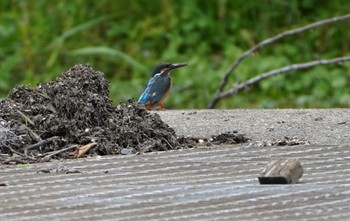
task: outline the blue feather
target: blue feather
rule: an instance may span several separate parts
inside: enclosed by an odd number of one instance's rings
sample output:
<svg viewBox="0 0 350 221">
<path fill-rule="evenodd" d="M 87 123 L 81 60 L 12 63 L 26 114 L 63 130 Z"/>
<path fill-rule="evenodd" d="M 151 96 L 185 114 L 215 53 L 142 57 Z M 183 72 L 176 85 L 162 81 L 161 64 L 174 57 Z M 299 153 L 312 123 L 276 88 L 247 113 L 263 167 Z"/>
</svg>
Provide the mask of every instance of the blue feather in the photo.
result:
<svg viewBox="0 0 350 221">
<path fill-rule="evenodd" d="M 152 105 L 157 103 L 160 101 L 170 88 L 171 84 L 171 79 L 168 75 L 156 74 L 149 80 L 143 92 L 140 96 L 138 100 L 138 102 L 145 104 L 149 103 L 150 104 Z"/>
<path fill-rule="evenodd" d="M 151 89 L 152 89 L 155 82 L 158 77 L 158 75 L 154 77 L 153 77 L 148 81 L 146 86 L 144 90 L 140 96 L 138 100 L 138 102 L 145 104 L 149 102 L 150 102 L 151 96 L 152 92 L 151 94 Z"/>
</svg>

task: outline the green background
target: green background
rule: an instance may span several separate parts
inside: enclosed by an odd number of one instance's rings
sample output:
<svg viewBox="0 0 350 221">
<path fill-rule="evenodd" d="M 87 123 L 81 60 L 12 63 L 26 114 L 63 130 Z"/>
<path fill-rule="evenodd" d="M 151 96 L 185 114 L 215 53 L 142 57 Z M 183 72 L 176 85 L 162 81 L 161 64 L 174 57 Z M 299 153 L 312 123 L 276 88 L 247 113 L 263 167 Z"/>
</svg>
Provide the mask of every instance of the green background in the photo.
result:
<svg viewBox="0 0 350 221">
<path fill-rule="evenodd" d="M 150 75 L 154 65 L 160 62 L 191 62 L 190 66 L 172 72 L 174 83 L 173 92 L 165 102 L 165 106 L 171 109 L 190 108 L 206 108 L 212 98 L 225 71 L 240 55 L 260 41 L 284 31 L 295 28 L 320 20 L 349 13 L 350 0 L 165 0 L 62 0 L 58 1 L 44 0 L 8 0 L 0 2 L 0 97 L 4 97 L 13 86 L 20 84 L 28 84 L 33 86 L 52 80 L 76 63 L 90 63 L 94 69 L 105 73 L 110 83 L 110 97 L 117 103 L 139 95 Z M 267 79 L 232 98 L 222 100 L 217 107 L 224 108 L 284 108 L 307 107 L 317 108 L 350 106 L 350 62 L 340 65 L 321 66 Z M 285 38 L 259 51 L 243 62 L 233 74 L 226 89 L 258 74 L 292 64 L 350 55 L 350 21 L 347 20 Z"/>
</svg>

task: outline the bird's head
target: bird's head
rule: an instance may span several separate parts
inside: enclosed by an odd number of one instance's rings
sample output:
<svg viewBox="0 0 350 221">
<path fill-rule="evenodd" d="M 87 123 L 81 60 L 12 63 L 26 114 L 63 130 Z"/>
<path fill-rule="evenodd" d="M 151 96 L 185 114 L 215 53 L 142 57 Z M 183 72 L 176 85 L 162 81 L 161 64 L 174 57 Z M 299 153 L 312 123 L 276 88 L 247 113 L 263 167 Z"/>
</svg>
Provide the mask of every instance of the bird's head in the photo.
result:
<svg viewBox="0 0 350 221">
<path fill-rule="evenodd" d="M 189 64 L 187 63 L 160 63 L 154 68 L 152 73 L 152 77 L 157 74 L 159 74 L 165 76 L 169 74 L 171 70 L 178 68 L 183 67 Z"/>
</svg>

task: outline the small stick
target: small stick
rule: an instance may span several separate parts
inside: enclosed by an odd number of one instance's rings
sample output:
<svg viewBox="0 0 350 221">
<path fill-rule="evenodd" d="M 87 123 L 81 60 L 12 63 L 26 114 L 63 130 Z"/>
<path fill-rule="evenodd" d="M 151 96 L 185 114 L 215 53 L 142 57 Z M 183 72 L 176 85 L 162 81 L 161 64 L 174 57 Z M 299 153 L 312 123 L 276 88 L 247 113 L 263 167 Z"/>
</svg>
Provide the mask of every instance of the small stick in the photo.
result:
<svg viewBox="0 0 350 221">
<path fill-rule="evenodd" d="M 171 149 L 174 149 L 172 145 L 167 141 L 168 140 L 164 138 L 163 140 L 168 144 Z"/>
<path fill-rule="evenodd" d="M 30 137 L 37 142 L 43 141 L 42 140 L 38 134 L 36 133 L 31 129 L 25 125 L 22 126 L 28 131 Z"/>
<path fill-rule="evenodd" d="M 10 147 L 7 147 L 11 152 L 23 157 L 27 157 L 25 155 L 17 151 Z"/>
<path fill-rule="evenodd" d="M 42 161 L 49 161 L 51 157 L 52 157 L 66 151 L 76 148 L 79 145 L 74 144 L 60 150 L 49 152 L 44 154 L 44 158 L 43 156 Z"/>
<path fill-rule="evenodd" d="M 34 126 L 35 125 L 33 121 L 30 120 L 30 118 L 20 111 L 18 109 L 17 111 L 21 116 L 26 123 L 28 122 L 30 124 Z"/>
<path fill-rule="evenodd" d="M 42 146 L 53 141 L 55 139 L 59 138 L 58 136 L 54 136 L 36 143 L 36 144 L 31 145 L 24 148 L 24 153 L 26 156 L 28 151 Z"/>
<path fill-rule="evenodd" d="M 21 153 L 8 146 L 5 146 L 13 153 L 11 154 L 16 154 L 24 158 L 32 160 L 36 160 L 35 159 L 31 157 Z"/>
</svg>

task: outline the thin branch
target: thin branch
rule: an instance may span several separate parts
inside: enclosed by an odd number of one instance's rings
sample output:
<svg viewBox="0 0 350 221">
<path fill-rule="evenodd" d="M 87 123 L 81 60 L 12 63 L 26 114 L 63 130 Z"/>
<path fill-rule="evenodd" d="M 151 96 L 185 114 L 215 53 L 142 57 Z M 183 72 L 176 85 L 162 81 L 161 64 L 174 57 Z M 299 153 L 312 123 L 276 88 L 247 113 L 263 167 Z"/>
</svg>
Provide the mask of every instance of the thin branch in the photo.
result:
<svg viewBox="0 0 350 221">
<path fill-rule="evenodd" d="M 27 155 L 28 151 L 42 146 L 47 144 L 51 142 L 55 139 L 59 138 L 58 136 L 54 136 L 47 139 L 43 140 L 42 140 L 32 145 L 28 146 L 24 148 L 24 154 Z"/>
<path fill-rule="evenodd" d="M 7 148 L 11 151 L 13 155 L 15 154 L 22 157 L 26 159 L 35 160 L 35 158 L 28 156 L 26 156 L 26 155 L 19 152 L 15 150 L 12 147 L 8 146 L 4 146 Z M 7 163 L 11 161 L 15 161 L 18 162 L 15 160 L 20 160 L 19 164 L 20 163 L 24 163 L 25 162 L 21 160 L 23 159 L 17 159 L 17 157 L 10 157 L 10 158 L 4 161 L 4 163 Z"/>
<path fill-rule="evenodd" d="M 7 147 L 12 153 L 13 155 L 14 153 L 20 156 L 25 157 L 27 157 L 25 155 L 13 149 L 13 148 L 9 146 Z"/>
<path fill-rule="evenodd" d="M 42 157 L 41 162 L 45 162 L 49 161 L 52 157 L 66 151 L 76 148 L 79 145 L 71 145 L 67 147 L 60 150 L 56 150 L 56 151 L 49 152 L 43 155 L 43 159 Z"/>
<path fill-rule="evenodd" d="M 32 125 L 35 125 L 33 121 L 31 120 L 30 119 L 30 118 L 20 111 L 18 109 L 17 111 L 21 116 L 27 125 L 27 123 L 28 123 Z"/>
<path fill-rule="evenodd" d="M 321 65 L 325 65 L 339 63 L 345 62 L 350 60 L 350 56 L 346 56 L 348 57 L 340 57 L 332 59 L 326 60 L 317 60 L 305 63 L 295 64 L 288 66 L 283 67 L 283 68 L 264 73 L 250 79 L 238 85 L 232 89 L 225 92 L 220 93 L 216 98 L 218 100 L 226 97 L 235 95 L 236 94 L 240 91 L 259 82 L 264 79 L 277 75 L 286 73 L 292 71 L 303 69 L 306 69 L 314 66 Z"/>
<path fill-rule="evenodd" d="M 37 142 L 40 142 L 42 140 L 39 135 L 32 130 L 30 128 L 23 124 L 22 126 L 27 130 L 30 137 Z"/>
<path fill-rule="evenodd" d="M 304 26 L 299 28 L 286 31 L 278 34 L 270 38 L 264 40 L 253 47 L 247 51 L 234 62 L 227 70 L 224 74 L 224 76 L 213 99 L 210 103 L 208 107 L 209 108 L 214 108 L 219 100 L 218 98 L 219 94 L 221 94 L 225 86 L 228 82 L 229 77 L 231 74 L 238 66 L 243 60 L 261 48 L 274 42 L 284 37 L 300 33 L 320 26 L 329 24 L 348 19 L 350 19 L 350 14 L 346 14 L 346 15 L 341 16 L 323 20 Z"/>
</svg>

